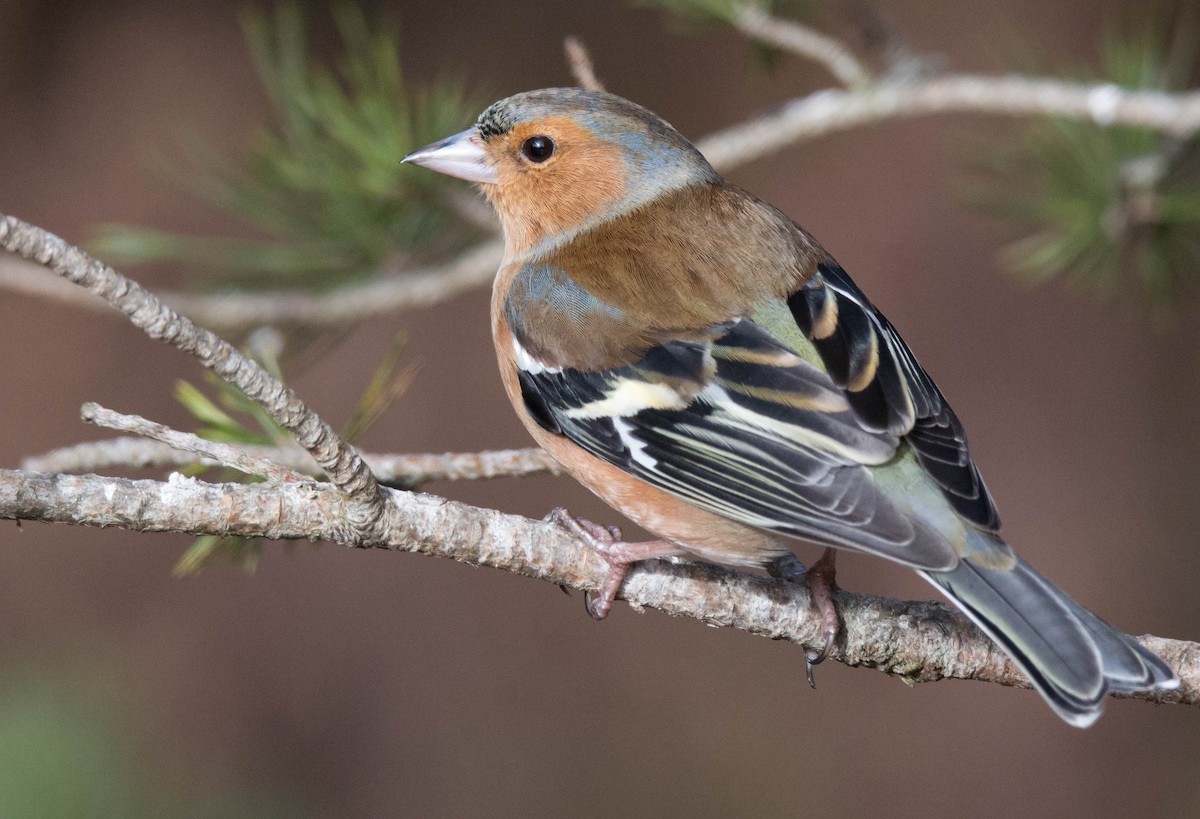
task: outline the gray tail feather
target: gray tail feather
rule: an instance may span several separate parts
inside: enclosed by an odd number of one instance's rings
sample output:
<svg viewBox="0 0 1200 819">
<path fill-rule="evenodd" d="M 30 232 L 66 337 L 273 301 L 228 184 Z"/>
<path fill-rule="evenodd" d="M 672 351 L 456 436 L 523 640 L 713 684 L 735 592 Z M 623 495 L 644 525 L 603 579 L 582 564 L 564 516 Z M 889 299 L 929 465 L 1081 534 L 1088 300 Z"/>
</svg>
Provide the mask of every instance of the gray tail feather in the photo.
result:
<svg viewBox="0 0 1200 819">
<path fill-rule="evenodd" d="M 920 574 L 940 589 L 990 637 L 1014 659 L 1051 707 L 1068 723 L 1085 728 L 1101 716 L 1107 692 L 1127 692 L 1178 687 L 1179 682 L 1170 668 L 1158 657 L 1129 636 L 1095 616 L 1050 583 L 1018 556 L 1014 567 L 1006 569 L 990 568 L 962 560 L 957 568 L 947 572 L 924 571 Z"/>
</svg>

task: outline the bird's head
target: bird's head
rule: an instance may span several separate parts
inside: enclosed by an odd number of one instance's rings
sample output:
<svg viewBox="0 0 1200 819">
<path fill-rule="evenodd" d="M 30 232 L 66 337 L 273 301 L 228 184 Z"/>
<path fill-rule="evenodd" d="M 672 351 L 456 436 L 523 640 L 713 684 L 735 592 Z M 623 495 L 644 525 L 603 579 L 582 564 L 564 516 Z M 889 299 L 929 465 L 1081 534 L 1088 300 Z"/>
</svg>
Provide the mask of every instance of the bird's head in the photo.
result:
<svg viewBox="0 0 1200 819">
<path fill-rule="evenodd" d="M 475 183 L 496 208 L 502 223 L 510 256 L 558 244 L 583 230 L 648 203 L 668 191 L 689 185 L 715 181 L 718 177 L 700 153 L 684 137 L 654 113 L 609 93 L 577 89 L 545 89 L 518 94 L 489 105 L 472 128 L 413 152 L 402 160 Z"/>
</svg>

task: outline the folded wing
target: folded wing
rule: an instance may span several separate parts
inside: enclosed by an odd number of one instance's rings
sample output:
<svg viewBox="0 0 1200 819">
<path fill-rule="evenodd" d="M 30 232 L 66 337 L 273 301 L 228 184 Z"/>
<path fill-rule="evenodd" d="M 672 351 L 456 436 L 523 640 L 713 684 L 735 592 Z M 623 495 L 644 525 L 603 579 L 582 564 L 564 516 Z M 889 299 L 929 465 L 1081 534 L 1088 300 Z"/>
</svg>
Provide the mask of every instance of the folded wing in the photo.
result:
<svg viewBox="0 0 1200 819">
<path fill-rule="evenodd" d="M 797 324 L 812 342 L 834 383 L 840 388 L 864 428 L 899 436 L 911 445 L 919 461 L 960 515 L 986 531 L 998 531 L 1000 522 L 996 507 L 969 453 L 963 427 L 941 393 L 892 326 L 838 265 L 827 261 L 787 300 Z"/>
<path fill-rule="evenodd" d="M 802 359 L 752 320 L 742 319 L 714 329 L 712 341 L 671 341 L 652 348 L 634 364 L 594 372 L 543 366 L 518 348 L 521 390 L 528 410 L 545 429 L 570 438 L 589 452 L 657 487 L 715 513 L 749 525 L 822 544 L 860 549 L 924 568 L 950 568 L 958 559 L 939 538 L 919 537 L 913 522 L 900 512 L 875 481 L 869 467 L 884 464 L 895 456 L 901 440 L 889 430 L 866 427 L 845 393 L 826 372 Z"/>
</svg>

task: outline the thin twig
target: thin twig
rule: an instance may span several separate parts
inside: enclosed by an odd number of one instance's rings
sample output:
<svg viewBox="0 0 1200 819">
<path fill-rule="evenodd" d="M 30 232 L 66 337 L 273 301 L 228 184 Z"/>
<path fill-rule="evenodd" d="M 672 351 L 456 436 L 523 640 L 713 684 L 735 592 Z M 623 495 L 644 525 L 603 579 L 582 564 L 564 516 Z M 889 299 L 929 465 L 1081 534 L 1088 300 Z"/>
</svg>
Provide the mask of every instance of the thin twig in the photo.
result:
<svg viewBox="0 0 1200 819">
<path fill-rule="evenodd" d="M 315 459 L 332 483 L 349 496 L 356 513 L 347 521 L 361 540 L 369 543 L 387 510 L 380 486 L 356 450 L 346 443 L 287 387 L 231 345 L 162 304 L 160 300 L 140 286 L 52 234 L 13 217 L 0 215 L 0 247 L 50 268 L 64 278 L 93 292 L 120 310 L 134 325 L 151 337 L 165 342 L 195 356 L 204 366 L 260 404 Z"/>
<path fill-rule="evenodd" d="M 359 546 L 347 522 L 354 506 L 341 494 L 322 484 L 214 484 L 175 475 L 166 483 L 101 477 L 52 475 L 0 469 L 0 518 L 127 528 L 131 530 L 296 539 L 326 539 Z M 598 589 L 608 567 L 592 550 L 582 549 L 560 527 L 432 496 L 387 490 L 389 503 L 398 513 L 385 520 L 376 545 L 489 566 L 585 591 Z M 913 683 L 948 678 L 971 679 L 1028 688 L 1026 678 L 1003 652 L 958 612 L 936 602 L 908 602 L 838 591 L 834 597 L 845 625 L 832 657 L 848 665 L 874 668 Z M 645 561 L 632 568 L 620 595 L 636 609 L 647 607 L 813 648 L 823 643 L 822 619 L 810 605 L 806 586 L 689 562 Z M 1129 696 L 1155 702 L 1200 705 L 1200 643 L 1143 636 L 1142 641 L 1169 664 L 1181 679 L 1181 688 Z"/>
<path fill-rule="evenodd" d="M 309 481 L 308 476 L 254 453 L 223 443 L 205 439 L 190 433 L 179 431 L 136 415 L 123 414 L 103 407 L 93 402 L 87 402 L 80 408 L 83 421 L 102 427 L 135 434 L 163 444 L 185 457 L 185 463 L 193 463 L 201 459 L 274 481 Z M 311 457 L 301 449 L 297 451 L 311 463 Z"/>
<path fill-rule="evenodd" d="M 1112 84 L 1089 84 L 1011 76 L 948 75 L 902 82 L 885 82 L 854 91 L 825 90 L 787 103 L 775 110 L 701 139 L 695 144 L 717 169 L 730 170 L 800 141 L 884 120 L 952 112 L 969 112 L 1019 116 L 1052 115 L 1088 120 L 1099 126 L 1136 125 L 1184 137 L 1200 130 L 1200 91 L 1175 94 L 1161 91 L 1125 89 Z"/>
<path fill-rule="evenodd" d="M 842 42 L 796 21 L 773 17 L 755 2 L 736 2 L 734 6 L 731 21 L 735 28 L 750 37 L 791 53 L 824 65 L 842 85 L 852 88 L 863 86 L 871 81 L 871 74 Z"/>
<path fill-rule="evenodd" d="M 564 47 L 569 67 L 578 86 L 585 89 L 597 91 L 605 91 L 604 84 L 597 78 L 589 52 L 579 38 L 573 36 L 569 36 L 564 39 Z"/>
<path fill-rule="evenodd" d="M 516 477 L 547 473 L 561 475 L 561 468 L 541 449 L 526 448 L 462 453 L 366 455 L 367 459 L 389 485 L 404 488 L 414 488 L 436 480 L 473 480 L 506 477 Z"/>
<path fill-rule="evenodd" d="M 363 453 L 363 457 L 381 483 L 398 488 L 410 489 L 435 481 L 474 480 L 547 474 L 560 474 L 560 468 L 541 449 L 528 448 L 463 453 L 417 454 L 379 454 Z M 48 473 L 86 473 L 125 468 L 143 469 L 154 468 L 177 469 L 192 465 L 215 466 L 224 462 L 215 459 L 195 456 L 159 442 L 130 437 L 120 437 L 109 440 L 81 443 L 24 459 L 20 466 L 24 471 Z M 255 458 L 263 459 L 299 473 L 317 477 L 323 475 L 305 451 L 296 447 L 277 447 L 241 444 L 237 450 Z"/>
<path fill-rule="evenodd" d="M 334 326 L 354 323 L 373 316 L 436 304 L 489 283 L 500 264 L 503 247 L 500 241 L 490 241 L 475 247 L 445 264 L 398 273 L 384 273 L 353 285 L 322 293 L 309 293 L 293 290 L 269 291 L 229 291 L 211 294 L 165 291 L 159 294 L 161 301 L 204 325 L 220 329 L 242 328 L 265 324 L 299 324 L 313 326 Z M 76 288 L 48 279 L 40 269 L 16 259 L 0 259 L 0 289 L 47 298 L 74 306 L 106 311 L 108 306 Z"/>
</svg>

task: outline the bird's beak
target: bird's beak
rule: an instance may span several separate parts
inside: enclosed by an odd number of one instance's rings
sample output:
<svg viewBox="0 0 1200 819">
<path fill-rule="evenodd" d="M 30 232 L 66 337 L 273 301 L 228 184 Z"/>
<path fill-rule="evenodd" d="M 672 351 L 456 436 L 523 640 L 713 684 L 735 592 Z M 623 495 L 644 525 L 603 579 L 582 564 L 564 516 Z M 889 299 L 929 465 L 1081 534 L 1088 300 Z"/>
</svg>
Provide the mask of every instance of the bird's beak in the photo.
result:
<svg viewBox="0 0 1200 819">
<path fill-rule="evenodd" d="M 495 170 L 489 162 L 484 144 L 476 128 L 472 127 L 459 133 L 419 149 L 404 157 L 400 162 L 420 165 L 431 170 L 476 183 L 496 184 L 498 180 Z"/>
</svg>

